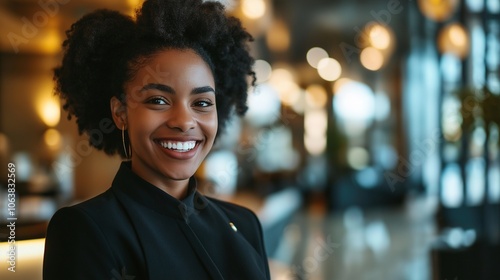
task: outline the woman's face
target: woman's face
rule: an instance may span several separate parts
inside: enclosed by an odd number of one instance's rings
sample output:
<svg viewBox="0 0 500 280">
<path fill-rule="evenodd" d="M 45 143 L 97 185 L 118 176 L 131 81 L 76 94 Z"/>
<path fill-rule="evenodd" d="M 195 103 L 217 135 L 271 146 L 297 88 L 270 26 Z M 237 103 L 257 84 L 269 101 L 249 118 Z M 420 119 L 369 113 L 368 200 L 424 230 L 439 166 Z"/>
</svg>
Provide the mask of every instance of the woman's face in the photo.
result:
<svg viewBox="0 0 500 280">
<path fill-rule="evenodd" d="M 143 67 L 138 71 L 133 80 L 126 84 L 126 122 L 131 145 L 132 170 L 147 181 L 159 187 L 167 186 L 175 181 L 183 181 L 192 176 L 198 168 L 211 149 L 216 135 L 218 126 L 214 79 L 211 69 L 203 59 L 192 50 L 166 50 L 158 53 Z"/>
</svg>

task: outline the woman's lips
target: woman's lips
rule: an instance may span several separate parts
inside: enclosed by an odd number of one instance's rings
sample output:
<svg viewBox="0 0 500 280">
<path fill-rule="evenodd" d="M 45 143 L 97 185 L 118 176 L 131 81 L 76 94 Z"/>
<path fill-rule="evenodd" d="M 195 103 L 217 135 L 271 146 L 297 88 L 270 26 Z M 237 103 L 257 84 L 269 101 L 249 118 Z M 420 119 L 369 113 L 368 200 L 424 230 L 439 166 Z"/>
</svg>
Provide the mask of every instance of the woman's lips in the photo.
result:
<svg viewBox="0 0 500 280">
<path fill-rule="evenodd" d="M 196 141 L 177 141 L 161 140 L 163 141 L 158 141 L 158 142 L 163 148 L 180 152 L 187 152 L 195 148 L 196 144 Z"/>
<path fill-rule="evenodd" d="M 167 155 L 172 158 L 184 160 L 194 157 L 201 141 L 189 140 L 185 141 L 173 140 L 166 140 L 163 139 L 155 141 L 159 146 L 163 152 Z"/>
</svg>

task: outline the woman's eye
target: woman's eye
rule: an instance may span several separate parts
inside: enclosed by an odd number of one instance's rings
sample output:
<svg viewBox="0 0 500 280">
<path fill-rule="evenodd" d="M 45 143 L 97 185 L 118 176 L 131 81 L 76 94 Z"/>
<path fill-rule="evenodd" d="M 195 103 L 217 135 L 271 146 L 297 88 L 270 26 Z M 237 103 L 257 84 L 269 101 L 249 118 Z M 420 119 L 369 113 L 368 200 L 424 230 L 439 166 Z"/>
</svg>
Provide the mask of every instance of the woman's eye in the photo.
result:
<svg viewBox="0 0 500 280">
<path fill-rule="evenodd" d="M 199 101 L 195 102 L 195 106 L 200 107 L 209 107 L 214 105 L 211 101 L 203 100 L 201 101 Z"/>
<path fill-rule="evenodd" d="M 164 98 L 156 97 L 154 98 L 152 98 L 147 101 L 147 103 L 157 105 L 166 105 L 167 103 L 167 102 Z"/>
</svg>

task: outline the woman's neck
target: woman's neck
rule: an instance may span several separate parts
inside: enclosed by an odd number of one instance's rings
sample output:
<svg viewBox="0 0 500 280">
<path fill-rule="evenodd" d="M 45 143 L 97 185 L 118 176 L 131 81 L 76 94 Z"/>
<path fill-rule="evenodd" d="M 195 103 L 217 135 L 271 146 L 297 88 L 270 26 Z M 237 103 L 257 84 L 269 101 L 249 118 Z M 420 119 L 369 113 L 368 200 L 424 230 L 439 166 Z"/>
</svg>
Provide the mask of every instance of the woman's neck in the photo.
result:
<svg viewBox="0 0 500 280">
<path fill-rule="evenodd" d="M 171 181 L 168 185 L 166 184 L 152 184 L 157 187 L 171 196 L 179 200 L 182 200 L 188 196 L 189 187 L 188 189 L 189 181 L 189 179 L 181 181 Z"/>
<path fill-rule="evenodd" d="M 154 186 L 165 192 L 176 199 L 181 200 L 188 196 L 189 188 L 189 178 L 180 180 L 170 179 L 172 178 L 167 178 L 160 173 L 149 171 L 151 172 L 146 172 L 145 169 L 134 168 L 134 165 L 132 161 L 131 166 L 131 170 L 137 175 Z"/>
</svg>

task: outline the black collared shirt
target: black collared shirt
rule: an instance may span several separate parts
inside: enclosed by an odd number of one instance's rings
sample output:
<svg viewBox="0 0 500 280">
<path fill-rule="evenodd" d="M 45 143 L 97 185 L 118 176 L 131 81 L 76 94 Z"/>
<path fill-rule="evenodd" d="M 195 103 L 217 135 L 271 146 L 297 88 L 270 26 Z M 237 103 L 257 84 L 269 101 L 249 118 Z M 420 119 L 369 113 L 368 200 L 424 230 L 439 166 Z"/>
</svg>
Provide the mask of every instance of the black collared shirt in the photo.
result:
<svg viewBox="0 0 500 280">
<path fill-rule="evenodd" d="M 99 196 L 77 205 L 60 209 L 51 220 L 47 234 L 44 262 L 44 279 L 240 279 L 252 280 L 270 279 L 260 224 L 256 216 L 248 209 L 229 203 L 206 197 L 197 192 L 195 178 L 190 178 L 188 196 L 180 201 L 135 175 L 130 169 L 129 163 L 122 163 L 110 189 Z"/>
</svg>

